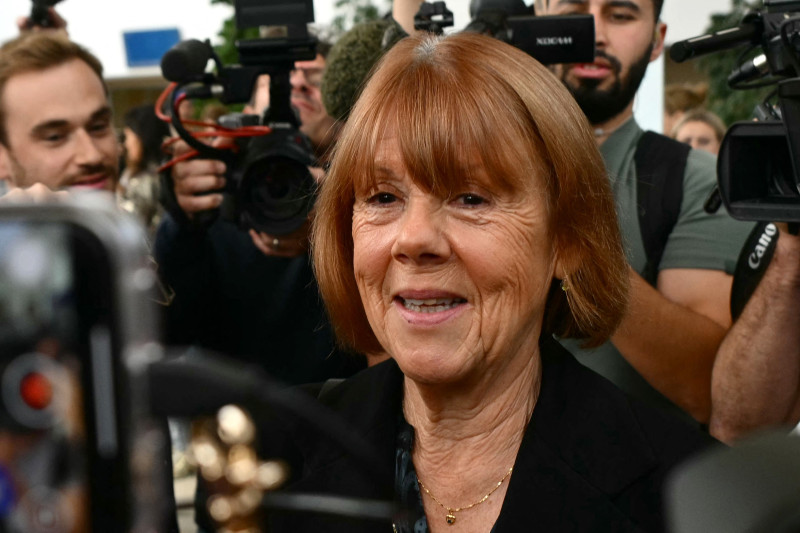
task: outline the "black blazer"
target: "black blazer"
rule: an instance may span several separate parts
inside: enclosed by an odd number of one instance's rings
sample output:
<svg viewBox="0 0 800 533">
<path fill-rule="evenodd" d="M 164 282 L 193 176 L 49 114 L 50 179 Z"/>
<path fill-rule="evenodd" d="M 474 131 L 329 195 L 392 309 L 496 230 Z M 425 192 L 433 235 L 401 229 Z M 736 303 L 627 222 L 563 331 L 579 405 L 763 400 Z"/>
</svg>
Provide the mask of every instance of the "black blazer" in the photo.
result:
<svg viewBox="0 0 800 533">
<path fill-rule="evenodd" d="M 542 340 L 543 375 L 540 394 L 519 451 L 502 509 L 493 532 L 500 533 L 519 531 L 576 532 L 656 532 L 665 530 L 661 488 L 667 471 L 688 456 L 716 442 L 711 437 L 623 394 L 613 384 L 581 365 L 553 339 Z M 359 460 L 311 430 L 293 427 L 289 454 L 294 454 L 295 472 L 302 472 L 289 490 L 393 500 L 398 414 L 401 408 L 403 375 L 392 360 L 361 372 L 322 395 L 321 401 L 339 414 L 380 454 L 380 469 L 370 473 L 359 467 Z M 271 531 L 285 532 L 326 531 L 392 531 L 388 523 L 351 522 L 309 514 L 271 515 Z"/>
</svg>

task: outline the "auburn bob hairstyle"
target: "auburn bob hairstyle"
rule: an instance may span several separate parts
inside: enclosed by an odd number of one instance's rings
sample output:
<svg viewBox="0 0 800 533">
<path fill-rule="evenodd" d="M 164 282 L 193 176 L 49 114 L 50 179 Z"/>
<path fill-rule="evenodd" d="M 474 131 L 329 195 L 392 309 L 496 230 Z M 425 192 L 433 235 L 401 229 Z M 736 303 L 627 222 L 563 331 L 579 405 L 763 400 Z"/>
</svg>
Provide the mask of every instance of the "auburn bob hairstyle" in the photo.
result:
<svg viewBox="0 0 800 533">
<path fill-rule="evenodd" d="M 368 354 L 383 351 L 368 323 L 355 280 L 353 266 L 352 218 L 355 193 L 375 181 L 375 157 L 382 139 L 388 132 L 394 136 L 409 174 L 424 191 L 446 192 L 471 179 L 469 169 L 476 157 L 485 174 L 504 190 L 521 191 L 535 179 L 545 198 L 553 247 L 566 273 L 568 290 L 561 291 L 559 280 L 553 280 L 546 305 L 542 333 L 585 339 L 587 347 L 601 344 L 611 335 L 622 317 L 627 299 L 628 275 L 610 188 L 603 161 L 586 118 L 561 82 L 529 55 L 496 39 L 471 33 L 459 33 L 444 37 L 425 35 L 402 39 L 380 60 L 352 111 L 334 151 L 331 167 L 320 188 L 312 236 L 313 258 L 318 283 L 339 341 L 345 346 Z"/>
</svg>

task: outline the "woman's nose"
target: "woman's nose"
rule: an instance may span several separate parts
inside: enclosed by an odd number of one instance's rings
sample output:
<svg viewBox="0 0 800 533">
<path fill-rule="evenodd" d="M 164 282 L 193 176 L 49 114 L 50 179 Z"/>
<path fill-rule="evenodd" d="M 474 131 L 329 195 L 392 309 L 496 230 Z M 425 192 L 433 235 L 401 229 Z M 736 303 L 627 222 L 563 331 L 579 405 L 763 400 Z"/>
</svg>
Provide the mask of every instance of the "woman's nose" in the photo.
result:
<svg viewBox="0 0 800 533">
<path fill-rule="evenodd" d="M 398 230 L 392 250 L 394 258 L 402 262 L 410 262 L 418 264 L 435 264 L 444 262 L 449 258 L 451 251 L 446 228 L 447 216 L 439 201 L 427 197 L 423 199 L 410 199 L 398 225 Z"/>
</svg>

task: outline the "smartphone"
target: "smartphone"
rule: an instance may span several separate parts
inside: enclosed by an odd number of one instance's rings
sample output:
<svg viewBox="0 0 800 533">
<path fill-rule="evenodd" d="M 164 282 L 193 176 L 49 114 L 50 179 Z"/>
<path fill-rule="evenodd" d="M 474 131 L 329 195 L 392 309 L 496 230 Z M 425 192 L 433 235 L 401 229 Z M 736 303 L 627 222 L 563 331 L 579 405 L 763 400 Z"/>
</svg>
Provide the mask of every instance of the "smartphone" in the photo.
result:
<svg viewBox="0 0 800 533">
<path fill-rule="evenodd" d="M 148 414 L 143 369 L 159 355 L 155 273 L 150 263 L 143 230 L 133 218 L 117 209 L 112 199 L 88 192 L 57 203 L 0 205 L 0 532 L 100 532 L 163 531 L 166 515 L 164 488 L 170 485 L 162 460 L 168 441 Z"/>
</svg>

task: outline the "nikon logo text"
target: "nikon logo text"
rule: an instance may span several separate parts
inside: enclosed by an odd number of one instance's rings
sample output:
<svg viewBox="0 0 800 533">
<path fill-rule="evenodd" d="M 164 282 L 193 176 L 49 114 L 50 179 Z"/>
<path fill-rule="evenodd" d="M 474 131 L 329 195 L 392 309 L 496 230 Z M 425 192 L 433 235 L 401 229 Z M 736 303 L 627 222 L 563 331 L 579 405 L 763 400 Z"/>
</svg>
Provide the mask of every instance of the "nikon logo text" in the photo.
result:
<svg viewBox="0 0 800 533">
<path fill-rule="evenodd" d="M 768 248 L 774 237 L 777 232 L 777 227 L 773 224 L 768 224 L 765 228 L 754 249 L 749 256 L 748 261 L 749 266 L 754 270 L 759 268 L 761 259 Z"/>
<path fill-rule="evenodd" d="M 549 46 L 570 45 L 574 42 L 571 36 L 562 37 L 558 36 L 552 37 L 536 37 L 536 44 L 539 46 Z"/>
</svg>

